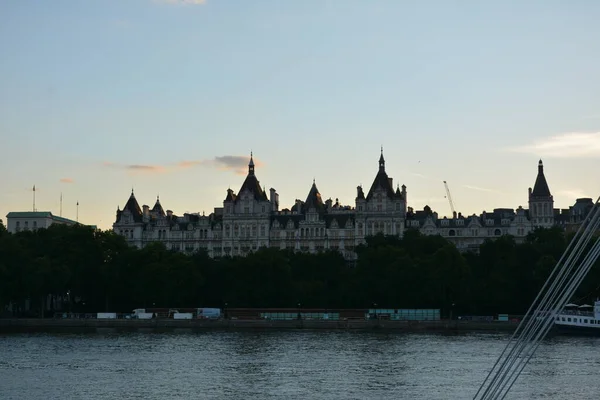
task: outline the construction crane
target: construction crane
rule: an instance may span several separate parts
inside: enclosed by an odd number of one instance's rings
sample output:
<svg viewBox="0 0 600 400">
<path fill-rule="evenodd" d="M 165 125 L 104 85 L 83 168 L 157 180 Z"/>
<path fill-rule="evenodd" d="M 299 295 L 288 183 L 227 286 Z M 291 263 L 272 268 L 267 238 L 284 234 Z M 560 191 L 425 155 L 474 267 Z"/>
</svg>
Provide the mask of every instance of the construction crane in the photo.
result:
<svg viewBox="0 0 600 400">
<path fill-rule="evenodd" d="M 445 191 L 446 189 L 447 196 L 446 196 L 449 202 L 451 209 L 453 218 L 456 214 L 453 202 L 451 196 L 449 188 L 447 182 L 444 180 L 443 182 L 445 186 Z"/>
</svg>

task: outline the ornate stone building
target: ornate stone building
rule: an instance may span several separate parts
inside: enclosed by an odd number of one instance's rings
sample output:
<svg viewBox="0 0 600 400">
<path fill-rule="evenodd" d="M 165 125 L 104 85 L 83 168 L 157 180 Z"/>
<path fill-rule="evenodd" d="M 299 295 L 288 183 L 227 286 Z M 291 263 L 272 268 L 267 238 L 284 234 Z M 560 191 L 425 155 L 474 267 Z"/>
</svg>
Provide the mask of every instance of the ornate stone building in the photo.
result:
<svg viewBox="0 0 600 400">
<path fill-rule="evenodd" d="M 529 210 L 520 206 L 516 209 L 504 208 L 499 208 L 489 212 L 484 211 L 478 215 L 463 216 L 460 212 L 452 218 L 438 218 L 438 214 L 426 206 L 423 211 L 415 211 L 409 207 L 406 218 L 406 228 L 415 228 L 428 235 L 440 235 L 456 245 L 460 251 L 477 251 L 480 245 L 487 239 L 491 239 L 505 235 L 513 235 L 517 242 L 522 242 L 531 231 L 538 227 L 550 227 L 556 225 L 566 227 L 580 220 L 580 215 L 590 208 L 591 199 L 578 199 L 575 205 L 569 209 L 562 210 L 553 208 L 553 198 L 550 192 L 544 173 L 542 159 L 538 164 L 538 172 L 533 189 L 528 189 Z"/>
<path fill-rule="evenodd" d="M 333 249 L 342 252 L 347 259 L 355 258 L 355 247 L 364 242 L 366 236 L 382 233 L 390 235 L 402 235 L 405 225 L 407 192 L 405 186 L 394 188 L 392 179 L 387 174 L 382 150 L 379 160 L 379 169 L 366 196 L 361 186 L 357 187 L 357 194 L 354 207 L 341 205 L 337 199 L 324 202 L 314 180 L 305 200 L 296 200 L 291 209 L 279 209 L 279 197 L 275 189 L 271 188 L 268 196 L 265 188 L 261 186 L 255 173 L 255 165 L 251 154 L 247 175 L 238 193 L 228 188 L 222 208 L 216 208 L 209 216 L 194 214 L 175 215 L 168 209 L 165 213 L 158 197 L 152 209 L 145 205 L 140 208 L 133 192 L 122 210 L 117 209 L 116 221 L 113 225 L 114 231 L 124 236 L 130 244 L 141 248 L 149 243 L 157 241 L 164 242 L 170 249 L 193 252 L 203 248 L 212 257 L 245 255 L 262 247 L 266 247 L 311 252 Z"/>
<path fill-rule="evenodd" d="M 213 257 L 245 255 L 262 247 L 268 247 L 308 252 L 315 252 L 331 249 L 340 251 L 349 260 L 356 258 L 355 247 L 365 242 L 365 237 L 379 233 L 402 236 L 406 229 L 417 229 L 426 235 L 441 235 L 456 245 L 459 250 L 476 250 L 488 238 L 511 235 L 521 242 L 535 227 L 546 227 L 558 224 L 564 227 L 577 222 L 590 206 L 591 199 L 581 199 L 569 210 L 553 209 L 553 200 L 544 173 L 542 161 L 539 161 L 537 178 L 533 189 L 529 188 L 529 209 L 500 208 L 477 215 L 463 216 L 460 212 L 452 218 L 441 218 L 427 206 L 420 212 L 407 207 L 407 192 L 405 186 L 394 188 L 392 179 L 387 174 L 382 150 L 379 160 L 378 171 L 367 195 L 359 185 L 354 206 L 341 205 L 338 200 L 323 200 L 314 180 L 305 200 L 296 200 L 292 208 L 280 210 L 279 197 L 275 189 L 271 188 L 268 194 L 257 178 L 251 154 L 247 175 L 238 193 L 228 188 L 223 205 L 207 216 L 196 213 L 177 216 L 170 210 L 164 211 L 158 197 L 152 209 L 145 205 L 140 208 L 133 192 L 122 210 L 118 209 L 113 230 L 124 236 L 130 244 L 141 248 L 149 243 L 157 241 L 164 242 L 168 248 L 190 253 L 202 249 Z"/>
</svg>

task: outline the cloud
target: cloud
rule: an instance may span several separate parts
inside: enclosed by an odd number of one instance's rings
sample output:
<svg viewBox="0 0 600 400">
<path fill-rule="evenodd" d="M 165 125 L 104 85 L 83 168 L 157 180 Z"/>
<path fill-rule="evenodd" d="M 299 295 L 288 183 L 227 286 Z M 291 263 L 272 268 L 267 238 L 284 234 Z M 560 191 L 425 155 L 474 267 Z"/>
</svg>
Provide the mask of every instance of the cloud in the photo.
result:
<svg viewBox="0 0 600 400">
<path fill-rule="evenodd" d="M 74 180 L 72 178 L 68 178 L 68 177 L 66 178 L 61 178 L 60 181 L 62 183 L 66 183 L 71 184 L 69 183 L 74 183 Z"/>
<path fill-rule="evenodd" d="M 155 0 L 156 3 L 167 4 L 171 4 L 190 5 L 201 5 L 206 4 L 206 0 Z"/>
<path fill-rule="evenodd" d="M 131 165 L 126 165 L 125 168 L 132 171 L 139 172 L 160 173 L 167 171 L 165 170 L 167 169 L 163 166 L 159 165 L 144 165 L 135 164 Z"/>
<path fill-rule="evenodd" d="M 399 172 L 403 175 L 409 175 L 417 177 L 428 180 L 438 180 L 425 175 L 424 174 L 408 170 L 403 170 Z"/>
<path fill-rule="evenodd" d="M 103 162 L 103 166 L 113 168 L 123 169 L 135 174 L 136 173 L 154 174 L 176 172 L 181 170 L 199 166 L 201 167 L 212 168 L 222 171 L 230 171 L 240 175 L 245 175 L 248 170 L 248 164 L 249 160 L 247 156 L 223 155 L 225 156 L 217 156 L 212 159 L 196 160 L 186 160 L 176 163 L 163 165 L 145 164 L 119 164 L 111 162 Z M 256 167 L 260 167 L 264 165 L 260 160 L 253 158 Z"/>
<path fill-rule="evenodd" d="M 497 191 L 492 189 L 486 188 L 470 185 L 463 185 L 463 187 L 469 189 L 477 191 L 487 192 L 494 193 L 500 193 Z"/>
<path fill-rule="evenodd" d="M 531 144 L 510 149 L 512 152 L 529 153 L 544 157 L 566 158 L 585 157 L 595 157 L 600 156 L 600 132 L 587 133 L 573 132 L 553 136 L 538 140 Z"/>
<path fill-rule="evenodd" d="M 572 199 L 573 201 L 578 198 L 584 198 L 589 197 L 591 196 L 586 196 L 583 190 L 579 189 L 568 189 L 566 190 L 562 190 L 557 192 L 557 194 L 568 198 L 568 199 Z"/>
</svg>

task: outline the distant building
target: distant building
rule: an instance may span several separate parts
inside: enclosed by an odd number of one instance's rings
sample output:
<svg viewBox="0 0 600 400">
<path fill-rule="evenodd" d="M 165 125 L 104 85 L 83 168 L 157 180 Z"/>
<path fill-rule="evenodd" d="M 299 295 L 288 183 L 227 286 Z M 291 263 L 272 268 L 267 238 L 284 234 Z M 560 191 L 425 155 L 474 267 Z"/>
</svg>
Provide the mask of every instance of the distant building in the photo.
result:
<svg viewBox="0 0 600 400">
<path fill-rule="evenodd" d="M 438 218 L 438 214 L 427 206 L 421 211 L 415 211 L 409 207 L 406 218 L 406 227 L 416 229 L 427 235 L 441 235 L 454 244 L 460 251 L 477 251 L 486 239 L 491 239 L 506 235 L 510 235 L 514 237 L 517 243 L 522 242 L 529 233 L 539 227 L 545 227 L 560 226 L 568 231 L 576 228 L 593 205 L 592 199 L 577 199 L 576 204 L 569 209 L 563 210 L 553 208 L 553 198 L 545 177 L 542 159 L 538 164 L 538 172 L 533 189 L 528 190 L 529 209 L 523 209 L 520 205 L 517 209 L 505 208 L 498 208 L 490 212 L 484 211 L 478 215 L 463 216 L 460 212 L 452 218 Z"/>
<path fill-rule="evenodd" d="M 65 218 L 53 215 L 50 211 L 24 211 L 22 212 L 11 212 L 7 214 L 7 231 L 11 233 L 15 233 L 28 230 L 35 230 L 43 228 L 47 228 L 54 224 L 62 224 L 71 226 L 78 224 L 78 222 Z"/>
<path fill-rule="evenodd" d="M 477 250 L 486 239 L 495 238 L 505 235 L 513 235 L 518 242 L 522 241 L 533 228 L 531 222 L 528 218 L 527 211 L 520 206 L 517 210 L 504 208 L 495 209 L 491 212 L 484 212 L 479 215 L 464 216 L 459 212 L 455 218 L 438 218 L 438 214 L 427 207 L 422 211 L 415 211 L 410 208 L 407 214 L 406 223 L 407 228 L 417 229 L 427 235 L 440 235 L 455 245 L 461 251 Z"/>
<path fill-rule="evenodd" d="M 258 181 L 252 156 L 248 165 L 248 173 L 238 193 L 228 188 L 222 208 L 217 208 L 209 215 L 185 214 L 181 218 L 168 209 L 165 213 L 158 197 L 152 209 L 146 205 L 140 207 L 133 192 L 122 210 L 117 209 L 114 231 L 124 236 L 130 244 L 141 248 L 149 243 L 158 241 L 165 243 L 168 248 L 191 253 L 200 249 L 206 250 L 212 257 L 245 255 L 262 247 L 314 252 L 330 249 L 338 250 L 348 259 L 356 258 L 355 247 L 365 242 L 365 237 L 379 233 L 391 235 L 403 235 L 407 194 L 405 186 L 394 188 L 392 179 L 386 174 L 383 150 L 379 159 L 379 169 L 366 197 L 362 187 L 358 187 L 354 207 L 341 205 L 338 200 L 323 200 L 314 180 L 305 201 L 298 199 L 290 209 L 279 210 L 279 196 L 275 189 L 270 189 L 268 194 Z"/>
<path fill-rule="evenodd" d="M 408 207 L 406 186 L 394 188 L 392 178 L 388 177 L 382 150 L 379 161 L 379 169 L 367 194 L 358 186 L 354 206 L 342 206 L 339 201 L 323 200 L 314 180 L 305 200 L 296 200 L 292 208 L 279 210 L 279 196 L 275 189 L 266 190 L 257 179 L 252 155 L 248 165 L 248 173 L 238 193 L 228 188 L 223 205 L 207 216 L 196 213 L 176 217 L 170 209 L 165 212 L 158 198 L 152 209 L 146 205 L 140 207 L 132 192 L 122 211 L 118 207 L 113 228 L 116 233 L 123 235 L 130 244 L 142 248 L 152 242 L 164 242 L 167 248 L 190 253 L 203 248 L 212 257 L 245 255 L 262 247 L 267 247 L 313 253 L 328 249 L 340 251 L 349 261 L 356 258 L 355 247 L 364 243 L 367 236 L 379 234 L 402 236 L 406 229 L 416 229 L 427 235 L 440 235 L 456 245 L 460 251 L 476 251 L 485 240 L 511 234 L 520 243 L 534 228 L 558 225 L 566 228 L 578 223 L 593 204 L 590 199 L 578 199 L 575 205 L 568 210 L 554 209 L 552 196 L 545 177 L 542 160 L 538 164 L 538 172 L 533 189 L 529 189 L 529 209 L 497 208 L 490 212 L 467 216 L 457 213 L 451 218 L 440 218 L 428 205 L 420 212 Z"/>
</svg>

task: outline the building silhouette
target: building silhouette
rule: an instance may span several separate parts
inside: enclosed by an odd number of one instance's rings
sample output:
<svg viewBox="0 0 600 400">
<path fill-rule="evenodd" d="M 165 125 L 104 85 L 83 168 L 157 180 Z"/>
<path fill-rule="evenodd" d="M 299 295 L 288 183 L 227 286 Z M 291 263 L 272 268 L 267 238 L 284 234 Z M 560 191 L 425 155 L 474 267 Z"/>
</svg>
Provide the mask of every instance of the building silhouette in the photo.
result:
<svg viewBox="0 0 600 400">
<path fill-rule="evenodd" d="M 257 179 L 252 153 L 249 162 L 247 175 L 238 193 L 228 188 L 222 207 L 215 208 L 212 214 L 187 213 L 177 217 L 170 209 L 165 212 L 158 197 L 152 209 L 146 205 L 140 207 L 133 191 L 122 210 L 118 208 L 113 229 L 132 245 L 142 248 L 152 242 L 164 242 L 169 249 L 190 253 L 204 249 L 211 257 L 242 256 L 265 247 L 312 253 L 327 250 L 339 250 L 349 261 L 356 258 L 355 247 L 365 243 L 365 237 L 378 234 L 402 236 L 407 229 L 415 229 L 427 235 L 441 235 L 456 245 L 459 250 L 476 250 L 487 239 L 511 235 L 521 242 L 534 228 L 558 225 L 566 227 L 581 221 L 592 199 L 578 199 L 575 205 L 568 210 L 553 209 L 553 199 L 544 174 L 543 163 L 539 161 L 537 177 L 533 189 L 529 189 L 529 210 L 520 206 L 516 209 L 501 208 L 468 216 L 457 213 L 451 218 L 441 218 L 428 206 L 418 212 L 407 206 L 407 191 L 404 185 L 394 187 L 392 178 L 387 175 L 382 148 L 378 164 L 378 170 L 366 196 L 362 186 L 358 186 L 354 206 L 343 205 L 337 200 L 323 200 L 314 180 L 304 201 L 297 199 L 291 208 L 280 209 L 279 196 L 273 187 L 267 192 Z"/>
</svg>

